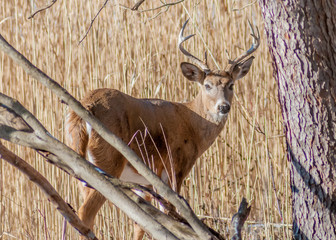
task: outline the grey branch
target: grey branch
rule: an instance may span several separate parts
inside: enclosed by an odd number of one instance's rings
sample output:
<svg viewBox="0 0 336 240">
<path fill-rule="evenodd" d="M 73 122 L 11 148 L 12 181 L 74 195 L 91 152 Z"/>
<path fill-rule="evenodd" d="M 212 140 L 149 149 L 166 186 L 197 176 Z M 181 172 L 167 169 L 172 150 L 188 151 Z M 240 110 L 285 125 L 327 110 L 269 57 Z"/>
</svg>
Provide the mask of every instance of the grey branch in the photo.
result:
<svg viewBox="0 0 336 240">
<path fill-rule="evenodd" d="M 152 11 L 158 10 L 164 8 L 168 8 L 175 5 L 179 4 L 185 1 L 186 0 L 181 0 L 174 2 L 169 3 L 165 3 L 157 7 L 149 9 L 140 10 L 138 9 L 140 6 L 145 0 L 141 0 L 138 2 L 131 8 L 128 7 L 120 4 L 119 6 L 125 9 L 126 9 L 139 12 L 140 13 Z"/>
<path fill-rule="evenodd" d="M 131 10 L 136 11 L 137 11 L 143 2 L 145 2 L 145 0 L 141 0 L 137 2 L 131 9 Z"/>
<path fill-rule="evenodd" d="M 157 17 L 163 13 L 169 10 L 170 7 L 181 3 L 185 1 L 186 0 L 180 0 L 175 2 L 167 3 L 163 3 L 166 1 L 161 1 L 162 5 L 149 9 L 140 10 L 139 7 L 146 1 L 144 0 L 140 0 L 132 7 L 131 8 L 121 4 L 119 4 L 120 7 L 128 10 L 135 11 L 139 13 L 141 13 L 153 11 L 160 10 L 159 12 L 158 12 L 148 19 L 149 20 L 151 20 Z"/>
<path fill-rule="evenodd" d="M 93 25 L 93 24 L 95 20 L 98 16 L 102 10 L 107 4 L 109 0 L 106 0 L 102 7 L 101 7 L 97 13 L 91 21 L 90 25 L 88 29 L 85 34 L 79 42 L 79 44 L 81 44 L 88 34 Z"/>
<path fill-rule="evenodd" d="M 57 1 L 58 0 L 52 0 L 50 4 L 44 7 L 39 9 L 36 11 L 30 16 L 27 18 L 29 19 L 33 18 L 36 14 L 43 11 L 48 9 L 54 5 Z"/>
<path fill-rule="evenodd" d="M 243 198 L 241 203 L 240 204 L 238 211 L 232 218 L 231 225 L 231 239 L 234 240 L 241 240 L 241 230 L 246 220 L 249 215 L 251 208 L 251 206 L 248 206 L 248 204 L 245 198 Z"/>
</svg>

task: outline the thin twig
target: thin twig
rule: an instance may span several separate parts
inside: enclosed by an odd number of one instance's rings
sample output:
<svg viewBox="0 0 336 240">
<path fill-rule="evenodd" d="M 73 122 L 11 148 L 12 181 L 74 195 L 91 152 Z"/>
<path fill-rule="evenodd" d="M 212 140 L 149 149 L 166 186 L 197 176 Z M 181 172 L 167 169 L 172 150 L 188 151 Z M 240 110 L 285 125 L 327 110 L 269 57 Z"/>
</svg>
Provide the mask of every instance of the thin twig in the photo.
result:
<svg viewBox="0 0 336 240">
<path fill-rule="evenodd" d="M 145 0 L 141 0 L 137 2 L 131 9 L 131 10 L 135 11 L 139 10 L 138 9 Z"/>
<path fill-rule="evenodd" d="M 148 21 L 152 20 L 156 18 L 162 14 L 168 11 L 170 7 L 169 5 L 168 7 L 167 7 L 163 10 L 161 10 L 153 16 L 147 19 Z"/>
<path fill-rule="evenodd" d="M 58 1 L 56 0 L 52 0 L 50 4 L 42 8 L 41 8 L 36 11 L 30 16 L 27 18 L 29 19 L 33 18 L 36 14 L 50 8 L 51 7 Z"/>
<path fill-rule="evenodd" d="M 170 7 L 181 3 L 185 1 L 186 0 L 180 0 L 180 1 L 169 3 L 163 4 L 159 6 L 154 8 L 141 10 L 136 9 L 132 9 L 135 7 L 130 8 L 124 5 L 120 4 L 119 3 L 119 7 L 121 7 L 128 10 L 136 11 L 140 13 L 152 11 L 158 10 L 162 8 L 167 7 L 169 8 Z"/>
<path fill-rule="evenodd" d="M 85 34 L 79 42 L 80 45 L 84 39 L 85 39 L 88 34 L 88 33 L 92 27 L 95 20 L 102 10 L 107 4 L 109 0 L 106 0 L 102 7 L 101 7 L 97 13 L 91 21 L 90 25 L 88 29 Z"/>
</svg>

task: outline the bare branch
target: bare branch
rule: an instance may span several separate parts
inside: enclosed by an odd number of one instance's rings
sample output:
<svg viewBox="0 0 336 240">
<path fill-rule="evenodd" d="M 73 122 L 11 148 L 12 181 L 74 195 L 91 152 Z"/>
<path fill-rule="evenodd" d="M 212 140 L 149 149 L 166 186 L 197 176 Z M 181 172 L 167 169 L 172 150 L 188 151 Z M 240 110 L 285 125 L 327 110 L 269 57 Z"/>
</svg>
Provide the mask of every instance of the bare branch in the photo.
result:
<svg viewBox="0 0 336 240">
<path fill-rule="evenodd" d="M 0 105 L 0 124 L 6 125 L 10 127 L 12 127 L 20 131 L 31 132 L 33 132 L 33 129 L 29 127 L 25 121 L 24 122 L 22 118 L 18 118 L 16 114 L 12 111 L 10 109 L 6 108 L 2 105 Z"/>
<path fill-rule="evenodd" d="M 141 0 L 137 2 L 131 9 L 131 10 L 135 11 L 139 10 L 138 9 L 145 0 Z"/>
<path fill-rule="evenodd" d="M 151 9 L 139 10 L 139 7 L 146 1 L 144 0 L 139 0 L 132 8 L 128 7 L 121 4 L 119 4 L 119 7 L 133 11 L 136 11 L 140 13 L 158 10 L 163 8 L 167 8 L 163 12 L 167 11 L 170 7 L 176 5 L 185 1 L 186 0 L 181 0 L 176 2 L 168 3 L 163 4 L 157 7 Z M 92 27 L 95 20 L 98 16 L 104 7 L 106 7 L 107 4 L 109 0 L 106 0 L 102 7 L 101 7 L 97 13 L 91 21 L 90 25 L 88 29 L 84 35 L 79 42 L 79 44 L 81 44 L 88 34 Z M 162 11 L 161 11 L 155 15 L 152 19 L 156 17 L 162 13 Z"/>
<path fill-rule="evenodd" d="M 88 33 L 92 27 L 95 20 L 102 10 L 107 4 L 109 0 L 106 0 L 102 7 L 101 7 L 97 13 L 91 21 L 90 25 L 88 29 L 85 34 L 79 42 L 78 44 L 81 44 L 84 39 L 85 39 L 88 34 Z"/>
<path fill-rule="evenodd" d="M 182 0 L 175 2 L 169 3 L 165 3 L 157 7 L 150 9 L 139 10 L 139 8 L 143 3 L 146 0 L 140 0 L 131 8 L 121 4 L 119 4 L 119 7 L 129 10 L 139 12 L 137 13 L 142 13 L 152 11 L 161 10 L 158 12 L 153 16 L 147 19 L 150 20 L 154 19 L 163 13 L 168 11 L 170 7 L 176 5 L 185 1 L 186 0 Z M 163 11 L 162 8 L 165 8 Z"/>
<path fill-rule="evenodd" d="M 202 238 L 199 237 L 192 229 L 188 224 L 185 224 L 175 220 L 171 217 L 161 212 L 161 211 L 154 207 L 146 201 L 131 191 L 129 190 L 125 190 L 125 193 L 132 199 L 136 202 L 138 203 L 141 208 L 152 216 L 157 220 L 163 224 L 168 230 L 174 233 L 177 237 L 177 238 L 182 240 L 187 239 L 201 240 Z"/>
<path fill-rule="evenodd" d="M 231 239 L 234 240 L 241 240 L 241 230 L 246 220 L 250 213 L 251 207 L 252 206 L 248 206 L 248 204 L 245 198 L 243 198 L 241 203 L 240 204 L 238 211 L 232 218 L 231 225 Z"/>
<path fill-rule="evenodd" d="M 43 191 L 47 196 L 50 201 L 54 204 L 56 208 L 65 218 L 68 222 L 84 236 L 88 239 L 97 239 L 94 234 L 79 218 L 75 213 L 72 207 L 62 199 L 62 198 L 49 182 L 37 171 L 22 159 L 7 149 L 0 141 L 0 158 L 6 161 L 18 169 L 23 173 Z"/>
<path fill-rule="evenodd" d="M 47 134 L 48 134 L 48 132 L 40 122 L 35 118 L 33 114 L 32 114 L 23 107 L 18 101 L 11 98 L 1 93 L 0 92 L 0 97 L 2 105 L 2 107 L 5 107 L 11 109 L 15 109 L 15 113 L 18 115 L 22 117 L 22 121 L 18 120 L 16 121 L 21 124 L 25 123 L 27 127 L 31 127 L 29 128 L 34 129 L 35 133 L 41 138 Z M 15 115 L 13 115 L 12 118 L 15 119 Z M 14 126 L 15 129 L 18 126 Z"/>
<path fill-rule="evenodd" d="M 50 4 L 42 8 L 41 8 L 36 11 L 30 16 L 27 18 L 29 19 L 33 18 L 36 14 L 50 8 L 51 7 L 58 1 L 56 0 L 52 0 Z"/>
</svg>

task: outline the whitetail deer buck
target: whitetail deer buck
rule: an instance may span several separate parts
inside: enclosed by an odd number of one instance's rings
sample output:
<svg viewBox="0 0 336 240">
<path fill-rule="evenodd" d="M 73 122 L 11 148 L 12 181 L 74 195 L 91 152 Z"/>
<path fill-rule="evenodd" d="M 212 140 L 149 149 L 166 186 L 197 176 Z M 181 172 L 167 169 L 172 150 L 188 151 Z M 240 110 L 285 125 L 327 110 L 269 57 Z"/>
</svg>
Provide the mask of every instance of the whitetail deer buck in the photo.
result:
<svg viewBox="0 0 336 240">
<path fill-rule="evenodd" d="M 174 185 L 179 193 L 183 181 L 190 171 L 196 160 L 212 144 L 223 128 L 229 112 L 233 95 L 233 86 L 235 81 L 245 76 L 249 70 L 254 57 L 246 58 L 258 48 L 260 40 L 259 32 L 255 35 L 252 26 L 253 45 L 248 51 L 230 63 L 228 70 L 224 71 L 211 70 L 207 65 L 206 56 L 204 63 L 183 48 L 182 43 L 195 35 L 184 37 L 183 33 L 188 20 L 183 26 L 180 33 L 178 46 L 181 52 L 197 64 L 195 65 L 185 62 L 181 63 L 182 73 L 188 80 L 199 83 L 200 91 L 193 101 L 186 103 L 179 103 L 156 99 L 138 99 L 113 89 L 98 89 L 93 91 L 81 101 L 83 105 L 114 133 L 127 143 L 131 142 L 130 146 L 139 156 L 143 156 L 152 169 L 156 172 L 159 177 L 172 186 Z M 107 173 L 120 179 L 145 185 L 149 184 L 146 179 L 137 173 L 124 157 L 106 142 L 87 124 L 71 111 L 67 118 L 68 141 L 74 150 Z M 100 193 L 93 189 L 83 188 L 84 203 L 79 210 L 79 217 L 92 229 L 96 214 L 106 200 Z M 143 232 L 138 226 L 135 230 L 134 239 L 142 239 Z M 137 134 L 141 135 L 139 144 L 134 139 Z"/>
</svg>

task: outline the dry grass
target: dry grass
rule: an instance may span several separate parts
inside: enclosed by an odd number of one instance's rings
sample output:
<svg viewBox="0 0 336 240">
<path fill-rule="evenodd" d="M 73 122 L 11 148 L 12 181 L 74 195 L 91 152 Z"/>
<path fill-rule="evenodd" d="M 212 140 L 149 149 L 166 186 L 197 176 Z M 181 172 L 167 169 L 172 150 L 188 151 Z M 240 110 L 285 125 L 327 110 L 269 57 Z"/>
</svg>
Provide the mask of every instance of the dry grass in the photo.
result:
<svg viewBox="0 0 336 240">
<path fill-rule="evenodd" d="M 197 36 L 186 46 L 198 56 L 202 56 L 207 46 L 222 69 L 227 63 L 226 49 L 234 57 L 249 47 L 250 41 L 247 18 L 253 19 L 259 28 L 263 29 L 260 11 L 256 3 L 239 11 L 232 10 L 243 7 L 249 1 L 188 1 L 172 7 L 169 11 L 152 20 L 148 20 L 156 13 L 150 12 L 139 14 L 119 8 L 112 0 L 100 14 L 84 42 L 77 45 L 103 1 L 58 1 L 51 9 L 39 14 L 33 20 L 26 20 L 34 9 L 43 6 L 50 1 L 1 0 L 0 5 L 0 33 L 29 59 L 78 98 L 82 98 L 89 90 L 101 87 L 115 88 L 137 97 L 154 97 L 177 101 L 194 98 L 198 88 L 183 78 L 179 68 L 179 63 L 186 60 L 177 50 L 177 35 L 182 24 L 189 14 L 195 27 L 190 23 L 188 32 L 197 32 Z M 225 233 L 227 224 L 242 198 L 247 197 L 253 208 L 245 231 L 245 239 L 287 239 L 291 234 L 290 228 L 291 216 L 289 179 L 281 121 L 281 113 L 277 99 L 277 87 L 272 75 L 271 65 L 264 34 L 261 29 L 262 42 L 250 73 L 235 85 L 236 96 L 229 119 L 221 135 L 209 150 L 201 157 L 185 182 L 182 192 L 196 212 L 215 228 Z M 39 190 L 19 172 L 0 160 L 0 239 L 62 239 L 64 220 Z M 16 98 L 34 114 L 54 136 L 64 141 L 64 119 L 67 109 L 51 92 L 29 77 L 7 57 L 0 53 L 0 91 Z M 8 144 L 11 150 L 30 163 L 49 179 L 62 196 L 77 209 L 81 201 L 75 180 L 46 162 L 32 150 Z M 101 239 L 131 239 L 132 225 L 125 215 L 106 203 L 96 220 L 96 234 Z M 70 227 L 66 227 L 65 239 L 77 239 L 78 233 Z M 142 8 L 150 8 L 158 5 L 159 1 L 146 1 Z M 122 2 L 130 7 L 135 1 Z M 272 181 L 272 173 L 274 177 L 274 187 Z M 279 200 L 279 210 L 277 204 L 277 196 Z"/>
</svg>

